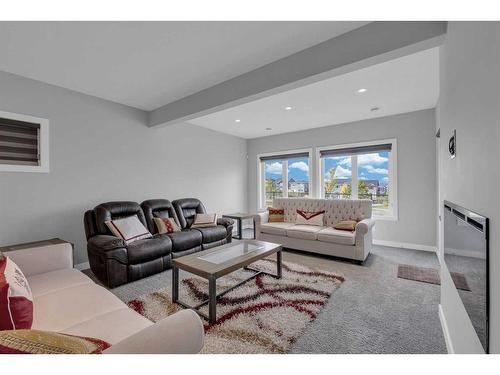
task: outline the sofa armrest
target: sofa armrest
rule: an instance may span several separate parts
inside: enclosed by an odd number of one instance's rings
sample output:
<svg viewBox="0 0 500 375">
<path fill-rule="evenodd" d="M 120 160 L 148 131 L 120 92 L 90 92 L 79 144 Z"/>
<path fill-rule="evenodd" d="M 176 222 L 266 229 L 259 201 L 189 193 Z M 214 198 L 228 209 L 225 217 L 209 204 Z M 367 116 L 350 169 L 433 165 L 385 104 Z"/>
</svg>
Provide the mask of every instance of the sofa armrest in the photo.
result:
<svg viewBox="0 0 500 375">
<path fill-rule="evenodd" d="M 222 217 L 217 219 L 217 223 L 218 225 L 222 225 L 227 228 L 234 225 L 234 220 L 230 218 Z"/>
<path fill-rule="evenodd" d="M 204 328 L 200 318 L 193 310 L 182 310 L 158 322 L 123 340 L 112 346 L 102 353 L 106 354 L 198 354 L 203 347 L 204 341 Z"/>
<path fill-rule="evenodd" d="M 261 225 L 268 222 L 269 216 L 268 211 L 264 211 L 266 212 L 261 212 L 257 213 L 254 217 L 254 221 L 255 233 L 256 239 L 260 239 L 261 229 Z"/>
<path fill-rule="evenodd" d="M 371 219 L 363 219 L 357 223 L 355 228 L 356 234 L 360 234 L 363 235 L 367 233 L 368 233 L 368 231 L 372 229 L 375 224 L 375 220 Z"/>
<path fill-rule="evenodd" d="M 3 254 L 8 257 L 18 265 L 26 277 L 63 269 L 69 269 L 73 268 L 73 247 L 71 243 L 63 242 L 62 243 L 39 246 L 27 247 L 23 249 L 8 251 Z"/>
<path fill-rule="evenodd" d="M 88 244 L 94 248 L 104 251 L 104 252 L 120 248 L 126 248 L 126 244 L 124 240 L 118 237 L 109 235 L 97 235 L 92 237 L 88 240 Z"/>
<path fill-rule="evenodd" d="M 128 264 L 128 250 L 125 241 L 115 236 L 107 235 L 97 235 L 88 239 L 87 246 L 89 260 L 92 270 L 96 273 L 92 266 L 97 263 L 101 262 L 105 259 L 110 260 L 114 260 L 122 264 Z"/>
<path fill-rule="evenodd" d="M 254 216 L 255 224 L 258 225 L 265 223 L 267 223 L 269 219 L 269 216 L 268 211 L 264 211 L 266 212 L 260 212 L 258 213 Z"/>
</svg>

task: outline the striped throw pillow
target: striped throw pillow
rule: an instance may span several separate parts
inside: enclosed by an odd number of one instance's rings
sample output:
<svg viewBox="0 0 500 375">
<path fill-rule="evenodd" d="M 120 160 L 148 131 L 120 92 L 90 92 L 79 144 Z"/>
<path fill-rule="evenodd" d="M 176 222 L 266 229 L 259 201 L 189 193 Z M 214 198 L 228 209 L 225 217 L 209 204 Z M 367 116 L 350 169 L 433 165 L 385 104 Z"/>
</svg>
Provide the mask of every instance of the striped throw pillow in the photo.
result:
<svg viewBox="0 0 500 375">
<path fill-rule="evenodd" d="M 268 222 L 284 222 L 284 209 L 272 208 L 274 207 L 269 207 L 268 210 L 268 215 L 269 217 Z"/>
<path fill-rule="evenodd" d="M 101 354 L 103 350 L 109 348 L 110 344 L 102 340 L 93 338 L 77 336 L 53 332 L 23 329 L 19 330 L 0 331 L 0 354 Z"/>
</svg>

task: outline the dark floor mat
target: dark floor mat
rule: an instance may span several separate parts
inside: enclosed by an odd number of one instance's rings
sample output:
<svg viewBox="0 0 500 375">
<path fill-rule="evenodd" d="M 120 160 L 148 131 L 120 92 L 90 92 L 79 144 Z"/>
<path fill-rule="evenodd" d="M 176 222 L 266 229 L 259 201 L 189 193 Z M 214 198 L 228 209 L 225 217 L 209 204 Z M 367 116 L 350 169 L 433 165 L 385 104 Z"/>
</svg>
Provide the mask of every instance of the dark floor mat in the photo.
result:
<svg viewBox="0 0 500 375">
<path fill-rule="evenodd" d="M 440 285 L 441 282 L 440 279 L 439 269 L 421 267 L 409 265 L 399 264 L 397 277 L 399 278 L 422 282 Z M 464 274 L 460 273 L 451 272 L 451 276 L 454 282 L 456 287 L 461 290 L 470 291 L 466 278 Z"/>
</svg>

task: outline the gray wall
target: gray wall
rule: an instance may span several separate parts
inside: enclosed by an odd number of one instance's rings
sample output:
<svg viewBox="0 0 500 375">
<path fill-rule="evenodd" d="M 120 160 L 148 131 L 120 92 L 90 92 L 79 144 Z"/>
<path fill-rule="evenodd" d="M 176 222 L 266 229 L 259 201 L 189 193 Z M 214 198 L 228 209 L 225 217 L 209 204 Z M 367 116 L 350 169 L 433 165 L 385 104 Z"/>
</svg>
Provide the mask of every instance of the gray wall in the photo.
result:
<svg viewBox="0 0 500 375">
<path fill-rule="evenodd" d="M 450 22 L 445 42 L 441 50 L 440 77 L 440 99 L 437 111 L 437 125 L 441 130 L 441 136 L 439 157 L 440 163 L 440 200 L 445 199 L 480 213 L 490 218 L 490 291 L 491 301 L 490 316 L 491 352 L 500 353 L 500 211 L 499 188 L 500 184 L 498 164 L 500 159 L 498 143 L 500 139 L 499 91 L 500 87 L 500 23 L 476 22 Z M 447 270 L 443 264 L 441 295 L 441 304 L 454 351 L 458 353 L 473 353 L 482 352 L 482 348 Z M 453 129 L 457 129 L 457 155 L 455 159 L 450 159 L 447 149 L 447 143 Z M 440 243 L 441 251 L 443 245 L 441 239 Z"/>
<path fill-rule="evenodd" d="M 76 244 L 76 263 L 87 261 L 83 224 L 83 211 L 105 201 L 116 200 L 130 200 L 138 202 L 151 198 L 164 198 L 173 199 L 192 196 L 201 198 L 210 212 L 224 213 L 246 209 L 246 140 L 186 124 L 154 129 L 146 127 L 147 117 L 145 112 L 10 74 L 0 72 L 0 110 L 31 115 L 50 119 L 50 173 L 0 172 L 0 244 L 5 245 L 59 236 Z"/>
<path fill-rule="evenodd" d="M 261 153 L 359 142 L 391 138 L 396 138 L 398 143 L 398 160 L 397 160 L 399 221 L 377 221 L 374 239 L 430 246 L 436 246 L 436 172 L 435 113 L 433 109 L 409 113 L 356 122 L 249 140 L 248 145 L 248 175 L 249 209 L 254 211 L 258 209 L 257 168 L 257 155 Z"/>
</svg>

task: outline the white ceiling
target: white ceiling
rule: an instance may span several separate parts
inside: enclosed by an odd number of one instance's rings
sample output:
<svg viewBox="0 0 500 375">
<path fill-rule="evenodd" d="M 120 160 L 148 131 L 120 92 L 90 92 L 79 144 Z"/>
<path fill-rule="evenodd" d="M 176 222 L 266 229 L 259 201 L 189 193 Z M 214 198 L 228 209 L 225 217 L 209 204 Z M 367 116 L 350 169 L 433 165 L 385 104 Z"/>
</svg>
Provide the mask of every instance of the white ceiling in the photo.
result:
<svg viewBox="0 0 500 375">
<path fill-rule="evenodd" d="M 298 88 L 188 121 L 189 123 L 245 138 L 253 138 L 373 118 L 435 107 L 439 96 L 439 48 L 434 48 L 417 53 Z M 368 90 L 361 94 L 356 91 L 364 87 Z M 370 111 L 375 107 L 379 107 L 379 111 Z M 292 106 L 292 110 L 284 110 L 288 106 Z M 237 118 L 241 122 L 234 122 Z"/>
<path fill-rule="evenodd" d="M 0 22 L 0 70 L 16 74 L 145 110 L 151 110 L 309 47 L 364 25 L 369 22 Z"/>
</svg>

